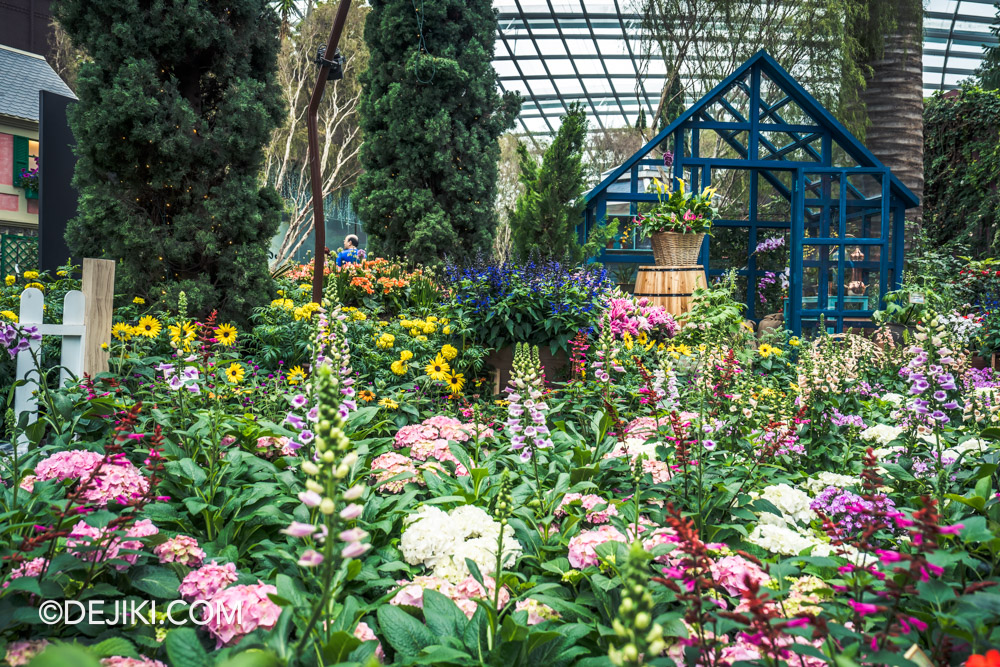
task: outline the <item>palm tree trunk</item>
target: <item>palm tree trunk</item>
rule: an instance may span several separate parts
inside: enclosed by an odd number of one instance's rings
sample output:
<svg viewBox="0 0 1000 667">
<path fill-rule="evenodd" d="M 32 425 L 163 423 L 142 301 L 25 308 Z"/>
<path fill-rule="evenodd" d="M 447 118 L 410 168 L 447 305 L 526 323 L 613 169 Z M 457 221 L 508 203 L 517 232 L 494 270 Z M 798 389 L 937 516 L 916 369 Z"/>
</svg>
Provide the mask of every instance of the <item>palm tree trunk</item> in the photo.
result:
<svg viewBox="0 0 1000 667">
<path fill-rule="evenodd" d="M 922 19 L 922 9 L 913 10 L 913 0 L 895 0 L 895 28 L 885 35 L 881 53 L 869 63 L 871 70 L 863 96 L 870 122 L 866 137 L 867 148 L 922 200 L 924 179 L 923 170 Z M 919 223 L 922 217 L 922 208 L 907 210 L 907 218 Z"/>
</svg>

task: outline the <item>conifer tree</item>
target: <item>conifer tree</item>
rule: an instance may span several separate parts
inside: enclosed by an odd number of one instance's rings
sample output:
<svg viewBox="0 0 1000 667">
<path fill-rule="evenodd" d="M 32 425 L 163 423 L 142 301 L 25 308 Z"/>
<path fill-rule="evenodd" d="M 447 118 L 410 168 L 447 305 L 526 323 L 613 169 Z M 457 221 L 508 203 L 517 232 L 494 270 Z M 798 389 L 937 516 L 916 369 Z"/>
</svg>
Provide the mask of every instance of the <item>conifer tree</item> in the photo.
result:
<svg viewBox="0 0 1000 667">
<path fill-rule="evenodd" d="M 500 135 L 512 125 L 520 106 L 515 95 L 499 96 L 492 64 L 497 19 L 490 0 L 439 0 L 415 3 L 411 0 L 372 0 L 364 31 L 370 54 L 368 69 L 362 80 L 361 125 L 365 138 L 360 155 L 363 171 L 353 193 L 355 209 L 365 225 L 372 251 L 388 256 L 402 256 L 413 262 L 434 263 L 446 255 L 459 256 L 489 250 L 496 222 L 495 205 Z"/>
<path fill-rule="evenodd" d="M 267 0 L 124 2 L 94 2 L 90 0 L 59 0 L 54 13 L 75 44 L 89 55 L 77 78 L 78 104 L 71 108 L 69 120 L 76 139 L 78 160 L 74 180 L 80 194 L 77 217 L 69 223 L 66 239 L 74 255 L 117 259 L 116 292 L 176 303 L 178 292 L 185 291 L 192 312 L 202 315 L 217 307 L 224 318 L 245 319 L 251 307 L 269 296 L 268 245 L 277 230 L 282 204 L 275 190 L 260 183 L 262 151 L 284 112 L 274 77 L 278 47 L 278 21 Z"/>
<path fill-rule="evenodd" d="M 554 140 L 546 150 L 540 166 L 522 143 L 518 147 L 521 179 L 524 189 L 509 216 L 513 246 L 522 256 L 535 254 L 579 261 L 582 257 L 582 249 L 578 241 L 576 227 L 581 222 L 584 208 L 583 194 L 586 187 L 583 154 L 587 133 L 587 118 L 581 103 L 570 104 L 568 113 L 562 117 L 562 122 Z"/>
</svg>

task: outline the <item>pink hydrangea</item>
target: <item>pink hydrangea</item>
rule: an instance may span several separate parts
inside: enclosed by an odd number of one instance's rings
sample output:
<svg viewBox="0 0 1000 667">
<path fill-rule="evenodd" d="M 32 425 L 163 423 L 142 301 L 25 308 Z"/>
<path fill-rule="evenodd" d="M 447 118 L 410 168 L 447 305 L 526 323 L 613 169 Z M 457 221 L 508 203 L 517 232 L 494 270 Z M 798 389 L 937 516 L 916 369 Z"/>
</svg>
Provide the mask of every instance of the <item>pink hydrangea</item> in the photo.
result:
<svg viewBox="0 0 1000 667">
<path fill-rule="evenodd" d="M 259 453 L 266 458 L 273 459 L 285 456 L 295 456 L 297 447 L 293 446 L 293 442 L 290 438 L 282 436 L 283 437 L 260 437 L 257 441 L 257 448 Z"/>
<path fill-rule="evenodd" d="M 738 555 L 724 557 L 714 562 L 711 566 L 711 572 L 714 580 L 722 586 L 730 595 L 739 596 L 748 589 L 745 583 L 746 577 L 758 584 L 765 584 L 771 578 L 761 568 L 754 563 Z"/>
<path fill-rule="evenodd" d="M 375 653 L 380 662 L 385 660 L 385 654 L 380 641 L 368 625 L 364 621 L 360 621 L 354 631 L 354 636 L 362 642 L 373 641 L 379 641 Z"/>
<path fill-rule="evenodd" d="M 389 602 L 394 605 L 403 605 L 423 608 L 423 594 L 425 590 L 434 590 L 448 597 L 455 602 L 467 617 L 471 618 L 477 607 L 474 599 L 493 599 L 496 584 L 495 580 L 488 576 L 484 576 L 485 589 L 471 575 L 457 585 L 438 577 L 428 576 L 417 576 L 411 581 L 401 580 L 397 582 L 402 587 Z M 501 588 L 499 596 L 500 606 L 506 605 L 510 599 L 510 592 L 505 588 Z"/>
<path fill-rule="evenodd" d="M 634 437 L 640 437 L 646 439 L 657 435 L 658 427 L 665 427 L 666 423 L 664 419 L 658 420 L 652 417 L 640 417 L 629 422 L 625 429 L 625 433 Z"/>
<path fill-rule="evenodd" d="M 149 482 L 132 463 L 121 457 L 106 461 L 102 454 L 81 450 L 71 450 L 56 453 L 38 463 L 35 469 L 35 475 L 38 481 L 53 479 L 65 480 L 70 479 L 89 479 L 95 470 L 100 470 L 83 491 L 82 496 L 86 501 L 102 506 L 113 500 L 126 501 L 145 495 L 149 490 Z"/>
<path fill-rule="evenodd" d="M 515 611 L 527 611 L 528 615 L 527 623 L 529 626 L 538 624 L 548 620 L 554 620 L 560 618 L 560 614 L 547 605 L 530 598 L 526 598 L 516 603 L 515 607 Z"/>
<path fill-rule="evenodd" d="M 642 462 L 643 472 L 651 475 L 654 484 L 661 484 L 670 480 L 673 476 L 673 472 L 669 464 L 663 461 L 649 460 L 647 459 Z"/>
<path fill-rule="evenodd" d="M 25 491 L 32 492 L 34 484 L 37 480 L 37 475 L 28 474 L 23 477 L 19 483 L 19 487 Z"/>
<path fill-rule="evenodd" d="M 583 531 L 570 539 L 568 546 L 569 552 L 568 557 L 572 567 L 579 569 L 598 564 L 598 559 L 595 549 L 598 545 L 603 544 L 609 541 L 627 542 L 626 536 L 612 526 L 605 524 L 593 530 Z"/>
<path fill-rule="evenodd" d="M 617 507 L 608 501 L 594 494 L 566 493 L 553 515 L 558 518 L 565 516 L 567 512 L 564 507 L 578 501 L 586 511 L 586 520 L 593 524 L 600 524 L 607 523 L 611 517 L 618 515 Z M 604 506 L 599 512 L 593 508 Z"/>
<path fill-rule="evenodd" d="M 219 592 L 229 585 L 237 581 L 238 577 L 236 567 L 232 562 L 224 565 L 218 565 L 214 559 L 210 564 L 205 565 L 187 574 L 182 581 L 179 590 L 183 599 L 189 602 L 209 600 Z"/>
<path fill-rule="evenodd" d="M 423 590 L 428 589 L 435 590 L 452 599 L 456 597 L 453 584 L 441 578 L 432 576 L 416 576 L 413 581 L 401 580 L 396 582 L 402 587 L 389 602 L 393 605 L 402 605 L 423 608 Z"/>
<path fill-rule="evenodd" d="M 44 557 L 38 557 L 31 560 L 22 562 L 13 569 L 9 576 L 9 580 L 14 580 L 23 577 L 39 577 L 44 569 L 47 561 Z M 7 588 L 11 581 L 5 581 L 2 585 L 3 588 Z"/>
<path fill-rule="evenodd" d="M 169 563 L 174 562 L 193 567 L 201 565 L 206 553 L 200 548 L 196 539 L 192 537 L 183 535 L 178 535 L 157 546 L 152 550 L 162 563 Z"/>
<path fill-rule="evenodd" d="M 468 470 L 459 462 L 450 449 L 448 440 L 442 438 L 440 439 L 425 441 L 419 441 L 411 447 L 410 454 L 415 460 L 426 461 L 430 459 L 440 463 L 449 462 L 455 464 L 455 472 L 456 476 L 469 476 Z"/>
<path fill-rule="evenodd" d="M 374 474 L 378 490 L 390 493 L 400 493 L 408 482 L 412 482 L 423 485 L 424 481 L 421 476 L 417 475 L 417 470 L 413 460 L 406 456 L 395 452 L 388 452 L 377 457 L 372 461 L 371 470 Z M 388 481 L 394 477 L 404 473 L 412 473 L 414 477 Z"/>
<path fill-rule="evenodd" d="M 457 599 L 484 599 L 493 600 L 496 590 L 496 582 L 491 576 L 484 576 L 483 581 L 486 588 L 470 575 L 454 587 L 454 592 Z M 498 601 L 500 608 L 504 607 L 510 600 L 510 592 L 506 587 L 502 587 L 499 592 Z"/>
<path fill-rule="evenodd" d="M 205 627 L 211 636 L 216 639 L 216 648 L 235 645 L 245 636 L 257 629 L 270 630 L 276 625 L 282 609 L 267 596 L 278 593 L 275 586 L 260 582 L 252 585 L 237 585 L 224 588 L 212 597 L 206 610 Z"/>
<path fill-rule="evenodd" d="M 134 658 L 119 656 L 106 657 L 101 660 L 101 664 L 106 667 L 167 667 L 167 665 L 161 661 L 149 658 L 141 654 L 139 658 Z"/>
<path fill-rule="evenodd" d="M 5 657 L 6 662 L 12 667 L 19 667 L 28 664 L 33 658 L 44 650 L 51 643 L 47 640 L 42 639 L 38 640 L 23 640 L 11 642 L 7 646 L 7 651 Z"/>
<path fill-rule="evenodd" d="M 115 569 L 123 571 L 136 562 L 139 554 L 135 553 L 121 553 L 122 550 L 136 551 L 142 548 L 142 542 L 135 538 L 149 537 L 159 532 L 149 519 L 137 522 L 122 535 L 115 529 L 91 527 L 81 520 L 71 530 L 66 542 L 68 551 L 86 561 L 99 562 L 118 559 L 126 561 L 127 564 L 116 564 Z M 121 537 L 134 538 L 122 540 Z"/>
<path fill-rule="evenodd" d="M 419 443 L 427 443 L 439 440 L 462 442 L 468 442 L 478 431 L 480 441 L 494 435 L 491 429 L 472 423 L 464 423 L 457 419 L 441 415 L 428 418 L 419 424 L 408 425 L 398 430 L 394 439 L 395 448 L 413 447 Z"/>
</svg>

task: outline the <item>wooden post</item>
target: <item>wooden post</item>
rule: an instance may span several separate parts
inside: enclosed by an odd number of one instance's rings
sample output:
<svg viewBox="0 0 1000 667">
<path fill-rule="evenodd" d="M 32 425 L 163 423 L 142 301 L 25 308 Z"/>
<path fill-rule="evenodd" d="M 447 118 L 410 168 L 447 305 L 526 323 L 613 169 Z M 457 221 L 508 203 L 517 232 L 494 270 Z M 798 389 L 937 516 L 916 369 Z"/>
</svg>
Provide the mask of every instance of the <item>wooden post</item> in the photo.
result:
<svg viewBox="0 0 1000 667">
<path fill-rule="evenodd" d="M 85 339 L 83 345 L 83 372 L 93 377 L 109 370 L 109 352 L 102 348 L 102 344 L 110 345 L 113 311 L 115 264 L 113 260 L 107 260 L 84 258 L 83 263 L 82 291 L 85 296 L 85 308 L 84 321 L 86 325 Z"/>
</svg>

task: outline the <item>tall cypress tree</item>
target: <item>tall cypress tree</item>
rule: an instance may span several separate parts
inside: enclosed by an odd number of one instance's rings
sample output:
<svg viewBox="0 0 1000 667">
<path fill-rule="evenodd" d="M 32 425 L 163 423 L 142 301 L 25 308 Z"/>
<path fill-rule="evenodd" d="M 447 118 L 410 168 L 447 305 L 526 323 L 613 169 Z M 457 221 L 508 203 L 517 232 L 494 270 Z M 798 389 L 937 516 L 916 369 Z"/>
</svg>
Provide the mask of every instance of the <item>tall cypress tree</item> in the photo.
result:
<svg viewBox="0 0 1000 667">
<path fill-rule="evenodd" d="M 515 207 L 509 214 L 513 247 L 523 256 L 536 254 L 579 261 L 582 257 L 582 249 L 577 238 L 576 227 L 581 222 L 584 208 L 583 194 L 586 188 L 586 180 L 583 162 L 583 150 L 587 134 L 587 116 L 581 103 L 573 103 L 564 117 L 555 138 L 545 152 L 540 166 L 522 143 L 517 144 L 524 192 L 518 197 Z"/>
<path fill-rule="evenodd" d="M 60 0 L 54 11 L 75 44 L 90 55 L 77 76 L 78 103 L 69 114 L 79 154 L 74 181 L 80 193 L 78 216 L 70 222 L 66 237 L 73 254 L 118 260 L 117 292 L 173 301 L 183 289 L 194 312 L 202 314 L 217 307 L 223 317 L 241 319 L 266 296 L 270 283 L 267 264 L 268 243 L 277 231 L 282 203 L 274 189 L 261 186 L 259 178 L 263 148 L 284 112 L 274 77 L 278 47 L 278 21 L 267 0 L 162 0 L 158 2 L 94 2 L 90 0 Z"/>
<path fill-rule="evenodd" d="M 414 262 L 434 263 L 446 255 L 464 255 L 489 249 L 495 225 L 495 202 L 500 135 L 511 126 L 519 108 L 517 97 L 498 95 L 492 62 L 497 18 L 490 0 L 440 0 L 414 5 L 413 0 L 372 0 L 364 31 L 370 54 L 369 67 L 362 80 L 361 126 L 366 138 L 359 155 L 364 170 L 354 190 L 355 209 L 364 223 L 373 251 L 389 256 L 401 255 Z"/>
</svg>

